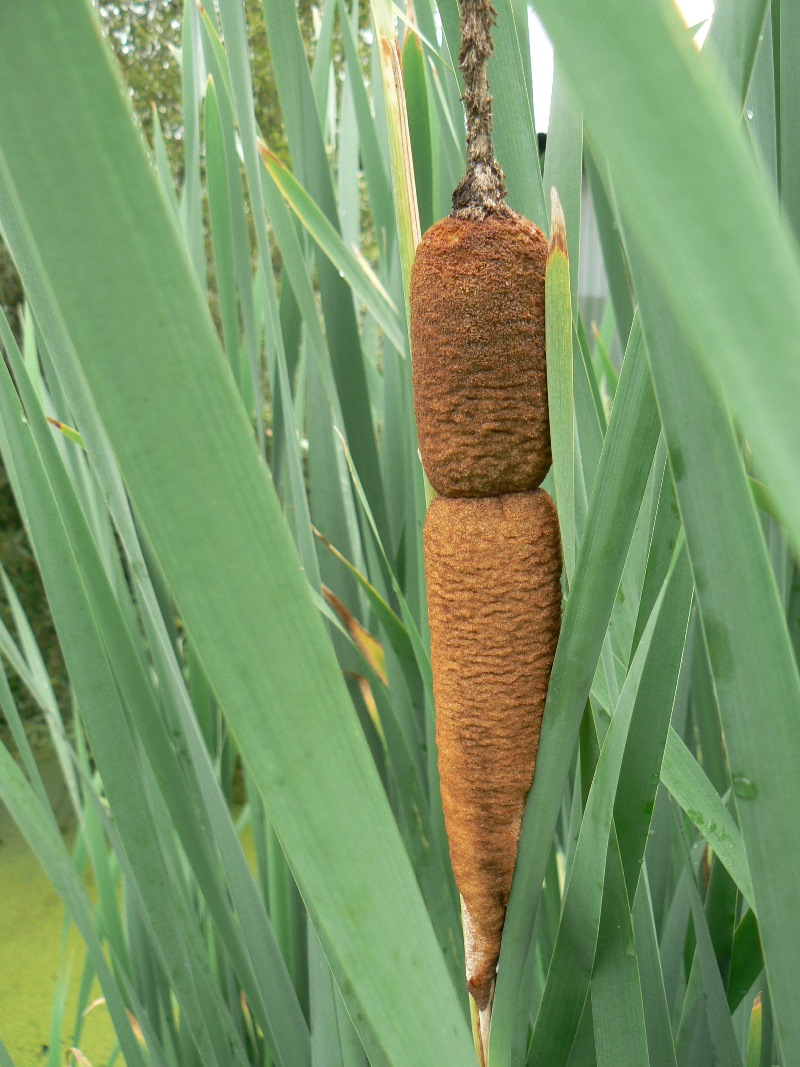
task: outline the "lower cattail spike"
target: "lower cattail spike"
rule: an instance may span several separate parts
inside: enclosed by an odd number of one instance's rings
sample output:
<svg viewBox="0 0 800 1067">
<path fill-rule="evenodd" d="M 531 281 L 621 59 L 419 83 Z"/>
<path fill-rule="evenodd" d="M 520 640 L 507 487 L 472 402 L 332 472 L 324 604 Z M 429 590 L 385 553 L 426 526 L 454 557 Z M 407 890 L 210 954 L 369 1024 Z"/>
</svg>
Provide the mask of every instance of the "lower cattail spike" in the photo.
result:
<svg viewBox="0 0 800 1067">
<path fill-rule="evenodd" d="M 433 500 L 426 519 L 424 541 L 442 799 L 453 870 L 462 897 L 468 989 L 488 1025 L 498 957 L 526 797 L 532 783 L 542 718 L 561 618 L 561 544 L 556 509 L 549 495 L 540 491 L 495 497 Z"/>
</svg>

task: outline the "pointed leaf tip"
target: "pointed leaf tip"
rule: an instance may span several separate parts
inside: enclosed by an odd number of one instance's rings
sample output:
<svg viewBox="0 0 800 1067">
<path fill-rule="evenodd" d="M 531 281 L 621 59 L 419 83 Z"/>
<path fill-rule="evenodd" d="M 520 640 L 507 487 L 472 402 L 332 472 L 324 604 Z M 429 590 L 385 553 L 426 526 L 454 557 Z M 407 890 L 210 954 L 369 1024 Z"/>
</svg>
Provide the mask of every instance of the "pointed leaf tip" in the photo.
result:
<svg viewBox="0 0 800 1067">
<path fill-rule="evenodd" d="M 562 206 L 556 188 L 552 186 L 550 194 L 550 208 L 551 234 L 549 246 L 549 255 L 553 255 L 556 250 L 560 251 L 567 259 L 569 258 L 567 242 L 566 225 Z"/>
</svg>

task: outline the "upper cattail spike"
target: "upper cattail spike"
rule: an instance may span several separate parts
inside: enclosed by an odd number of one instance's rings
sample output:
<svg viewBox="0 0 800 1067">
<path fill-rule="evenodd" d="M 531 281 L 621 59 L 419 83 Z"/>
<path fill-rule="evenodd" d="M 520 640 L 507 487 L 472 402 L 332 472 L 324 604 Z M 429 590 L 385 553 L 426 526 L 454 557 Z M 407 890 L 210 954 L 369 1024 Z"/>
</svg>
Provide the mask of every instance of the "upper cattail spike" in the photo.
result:
<svg viewBox="0 0 800 1067">
<path fill-rule="evenodd" d="M 491 31 L 497 17 L 490 0 L 460 0 L 461 22 L 461 47 L 459 62 L 465 85 L 463 99 L 465 106 L 467 130 L 467 171 L 453 194 L 453 216 L 480 220 L 491 214 L 503 214 L 508 211 L 504 203 L 506 192 L 503 172 L 493 155 L 492 136 L 492 98 L 489 91 L 486 69 L 487 63 L 493 52 Z"/>
</svg>

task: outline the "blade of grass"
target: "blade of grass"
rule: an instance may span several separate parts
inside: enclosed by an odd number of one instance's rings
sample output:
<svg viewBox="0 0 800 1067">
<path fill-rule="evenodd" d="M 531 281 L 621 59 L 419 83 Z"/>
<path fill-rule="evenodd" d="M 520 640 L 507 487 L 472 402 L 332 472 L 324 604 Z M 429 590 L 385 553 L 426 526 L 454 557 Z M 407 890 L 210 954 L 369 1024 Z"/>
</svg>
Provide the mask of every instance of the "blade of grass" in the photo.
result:
<svg viewBox="0 0 800 1067">
<path fill-rule="evenodd" d="M 251 416 L 255 414 L 257 430 L 262 431 L 260 375 L 261 371 L 261 355 L 254 301 L 250 242 L 241 165 L 237 147 L 234 114 L 234 97 L 230 73 L 221 44 L 207 15 L 204 11 L 201 26 L 207 66 L 225 90 L 219 89 L 215 82 L 214 94 L 220 114 L 219 130 L 221 134 L 227 175 L 228 205 L 231 225 L 236 283 L 244 333 L 247 359 L 242 356 L 242 394 L 247 400 L 247 409 Z"/>
<path fill-rule="evenodd" d="M 346 247 L 359 247 L 361 234 L 361 185 L 364 174 L 361 164 L 361 135 L 357 114 L 356 97 L 358 93 L 358 86 L 349 67 L 346 63 L 342 73 L 342 88 L 339 100 L 337 152 L 337 200 L 339 207 L 341 235 Z M 342 35 L 349 33 L 352 16 L 348 16 L 345 8 L 339 19 Z M 369 384 L 369 346 L 364 352 L 367 359 L 367 379 Z M 374 132 L 374 126 L 368 106 L 369 122 Z M 385 240 L 378 239 L 379 248 L 385 247 Z M 336 5 L 341 11 L 341 2 L 337 0 Z M 356 72 L 360 83 L 361 70 Z M 370 385 L 370 396 L 374 392 Z M 362 343 L 364 339 L 362 326 Z"/>
<path fill-rule="evenodd" d="M 200 115 L 202 94 L 205 80 L 202 51 L 200 42 L 197 4 L 192 0 L 185 0 L 183 7 L 181 51 L 182 98 L 183 106 L 183 185 L 180 198 L 180 215 L 192 264 L 203 291 L 207 290 L 207 268 L 204 242 L 201 173 Z"/>
<path fill-rule="evenodd" d="M 390 180 L 383 163 L 375 123 L 363 77 L 353 33 L 346 16 L 343 0 L 339 0 L 340 20 L 342 41 L 349 78 L 349 85 L 352 95 L 356 113 L 364 175 L 369 196 L 370 205 L 377 230 L 378 248 L 388 250 L 394 240 L 394 210 Z"/>
<path fill-rule="evenodd" d="M 293 176 L 280 162 L 276 155 L 265 146 L 260 148 L 262 160 L 270 176 L 284 195 L 289 205 L 331 262 L 352 287 L 353 291 L 363 302 L 392 343 L 400 352 L 405 348 L 405 328 L 397 308 L 376 277 L 368 271 L 364 261 L 345 246 L 340 236 L 311 198 Z"/>
<path fill-rule="evenodd" d="M 583 134 L 582 115 L 558 61 L 556 62 L 542 187 L 550 197 L 550 214 L 551 236 L 553 224 L 552 209 L 552 189 L 556 188 L 562 206 L 568 245 L 573 314 L 577 314 L 581 216 Z"/>
<path fill-rule="evenodd" d="M 665 750 L 661 774 L 663 784 L 711 846 L 717 856 L 724 865 L 748 902 L 754 900 L 749 867 L 741 832 L 701 767 L 676 732 L 670 729 Z"/>
<path fill-rule="evenodd" d="M 546 342 L 548 381 L 548 397 L 554 480 L 567 582 L 571 583 L 574 572 L 576 548 L 575 499 L 575 450 L 574 431 L 572 322 L 570 288 L 570 269 L 565 222 L 557 191 L 554 187 L 551 191 L 551 237 L 548 256 L 545 288 L 546 308 Z"/>
<path fill-rule="evenodd" d="M 190 1022 L 198 1050 L 212 1063 L 244 1062 L 244 1049 L 238 1045 L 229 1019 L 204 969 L 202 941 L 198 930 L 188 923 L 188 903 L 172 876 L 165 853 L 150 832 L 151 812 L 147 806 L 139 759 L 129 729 L 120 688 L 109 660 L 84 581 L 48 478 L 32 436 L 43 422 L 31 409 L 25 423 L 6 367 L 0 368 L 0 444 L 15 494 L 25 499 L 31 535 L 78 702 L 85 714 L 95 757 L 104 774 L 104 786 L 127 852 L 136 868 L 132 876 L 149 906 L 148 912 L 181 1006 Z M 92 536 L 86 532 L 76 550 L 88 550 Z M 171 748 L 164 732 L 161 751 L 168 758 Z M 21 388 L 25 378 L 25 369 L 18 368 Z M 188 821 L 180 828 L 191 831 L 194 826 Z M 95 576 L 101 573 L 99 562 L 95 560 Z"/>
<path fill-rule="evenodd" d="M 46 790 L 20 715 L 9 684 L 4 665 L 0 660 L 0 710 L 10 731 L 29 781 L 44 811 L 52 814 Z"/>
<path fill-rule="evenodd" d="M 262 3 L 274 72 L 284 118 L 290 153 L 298 179 L 336 231 L 340 229 L 332 179 L 295 6 L 291 0 L 271 0 Z M 348 436 L 352 441 L 353 455 L 380 523 L 384 523 L 382 494 L 375 437 L 357 323 L 351 293 L 338 271 L 325 257 L 317 258 L 320 294 L 334 373 L 339 388 Z M 221 0 L 220 9 L 232 74 L 242 82 L 238 92 L 237 110 L 241 128 L 244 107 L 248 107 L 248 122 L 252 123 L 252 97 L 243 10 L 232 0 Z M 236 54 L 231 53 L 232 38 L 235 34 Z"/>
<path fill-rule="evenodd" d="M 675 1050 L 664 986 L 664 980 L 659 951 L 648 881 L 645 877 L 640 880 L 632 910 L 633 928 L 636 952 L 641 978 L 641 987 L 646 1024 L 650 1061 L 660 1067 L 676 1067 Z"/>
<path fill-rule="evenodd" d="M 701 853 L 701 869 L 704 881 L 708 879 L 704 903 L 704 909 L 715 956 L 723 984 L 727 986 L 732 950 L 733 939 L 737 922 L 736 917 L 739 910 L 740 896 L 739 889 L 725 868 L 716 858 L 708 847 L 704 846 Z"/>
<path fill-rule="evenodd" d="M 388 139 L 396 224 L 401 267 L 405 295 L 409 292 L 411 270 L 415 250 L 421 236 L 416 187 L 400 55 L 391 0 L 370 0 L 376 32 L 376 49 L 379 62 Z"/>
<path fill-rule="evenodd" d="M 800 61 L 797 54 L 797 43 L 800 32 L 800 13 L 790 5 L 782 5 L 780 9 L 778 45 L 779 55 L 779 153 L 779 180 L 782 206 L 793 228 L 795 237 L 800 236 L 800 198 L 794 178 L 800 161 L 800 137 L 798 133 L 800 86 Z"/>
<path fill-rule="evenodd" d="M 312 1037 L 312 1067 L 344 1067 L 341 1050 L 335 999 L 337 992 L 333 978 L 324 955 L 312 928 L 309 933 L 310 1009 L 310 1026 Z"/>
<path fill-rule="evenodd" d="M 277 1043 L 275 1054 L 284 1062 L 307 1058 L 307 1035 L 301 1013 L 270 930 L 252 926 L 253 909 L 240 905 L 239 921 L 256 937 L 275 980 L 265 983 L 263 999 L 246 957 L 244 942 L 226 906 L 225 891 L 218 877 L 215 857 L 209 853 L 200 816 L 204 808 L 214 809 L 209 790 L 195 786 L 194 795 L 174 787 L 184 777 L 135 648 L 96 558 L 92 555 L 92 538 L 73 499 L 54 452 L 52 436 L 36 406 L 36 400 L 23 371 L 15 365 L 15 354 L 10 352 L 11 362 L 17 374 L 17 386 L 26 406 L 26 419 L 43 458 L 58 510 L 50 525 L 55 535 L 63 522 L 70 537 L 81 582 L 85 585 L 107 647 L 94 653 L 99 664 L 108 653 L 121 698 L 137 709 L 140 740 L 160 784 L 175 825 L 214 919 L 218 924 L 243 985 L 263 1024 Z M 110 753 L 107 730 L 112 725 L 96 718 L 94 705 L 84 702 L 84 718 L 99 747 L 95 754 L 102 771 L 108 766 L 102 753 Z M 237 870 L 237 859 L 227 847 L 226 869 Z M 33 544 L 40 544 L 41 530 L 32 527 Z M 73 662 L 73 672 L 78 678 L 86 665 Z M 246 868 L 242 856 L 237 856 L 240 879 Z M 115 733 L 125 739 L 125 727 L 118 721 Z M 51 559 L 42 551 L 42 567 L 51 567 Z M 157 640 L 150 643 L 157 663 L 159 658 Z M 184 741 L 191 748 L 198 738 L 189 736 Z M 44 545 L 52 554 L 55 544 L 48 540 Z M 244 901 L 238 886 L 232 894 Z M 177 740 L 181 733 L 175 728 L 172 736 Z M 39 496 L 46 497 L 43 481 Z M 209 784 L 216 791 L 213 775 Z M 37 500 L 37 507 L 43 507 L 43 500 Z"/>
<path fill-rule="evenodd" d="M 140 606 L 147 639 L 165 698 L 168 693 L 177 714 L 170 724 L 175 744 L 191 756 L 198 781 L 187 813 L 181 792 L 166 791 L 178 807 L 173 809 L 188 856 L 192 858 L 202 891 L 213 894 L 207 898 L 225 936 L 225 942 L 236 964 L 261 1027 L 271 1032 L 270 1012 L 278 1012 L 277 1032 L 279 1036 L 285 1024 L 296 1027 L 299 1013 L 292 990 L 280 981 L 286 981 L 284 964 L 275 950 L 274 940 L 225 804 L 220 794 L 205 745 L 199 735 L 195 714 L 188 702 L 183 679 L 150 580 L 121 481 L 106 438 L 90 403 L 81 372 L 68 358 L 69 349 L 62 350 L 61 371 L 68 386 L 73 407 L 86 436 L 97 475 L 124 548 Z M 243 960 L 237 930 L 231 927 L 213 872 L 216 864 L 198 846 L 195 824 L 204 810 L 219 849 L 230 891 L 260 987 L 253 987 L 254 980 Z M 161 782 L 171 787 L 183 780 L 179 769 L 163 764 L 173 745 L 151 726 L 149 752 L 162 767 Z M 141 715 L 149 706 L 148 690 L 133 683 L 133 703 Z M 109 635 L 118 629 L 118 619 L 105 613 L 102 629 Z M 29 423 L 35 433 L 41 429 L 35 406 L 29 409 Z M 38 433 L 40 446 L 53 452 L 49 435 Z M 290 1061 L 301 1056 L 302 1038 L 289 1055 Z M 140 720 L 141 739 L 147 749 L 147 733 L 144 719 Z M 73 536 L 73 543 L 83 545 L 87 539 L 79 533 Z M 138 635 L 139 621 L 128 622 L 131 633 Z M 25 377 L 20 375 L 19 384 L 23 396 L 27 395 Z M 104 603 L 102 589 L 95 596 L 95 607 Z M 50 476 L 57 474 L 57 462 L 50 459 Z M 49 382 L 55 381 L 55 368 L 49 368 Z M 127 597 L 127 582 L 120 587 Z M 15 349 L 9 348 L 13 363 Z"/>
<path fill-rule="evenodd" d="M 433 94 L 440 135 L 433 143 L 437 153 L 438 172 L 436 210 L 436 217 L 443 217 L 451 211 L 452 193 L 458 184 L 465 170 L 465 147 L 458 135 L 457 131 L 462 112 L 462 106 L 457 94 L 454 103 L 451 99 L 456 83 L 455 78 L 448 78 L 438 67 L 435 60 L 431 59 L 428 68 Z"/>
<path fill-rule="evenodd" d="M 744 3 L 724 1 L 715 6 L 714 15 L 704 49 L 715 53 L 721 60 L 725 73 L 731 81 L 736 98 L 744 104 L 753 75 L 755 60 L 769 5 L 768 0 L 748 0 Z"/>
<path fill-rule="evenodd" d="M 649 546 L 647 562 L 641 592 L 633 638 L 633 648 L 635 648 L 667 571 L 680 531 L 680 517 L 675 496 L 669 464 L 665 464 L 662 476 L 655 519 Z"/>
<path fill-rule="evenodd" d="M 625 257 L 613 212 L 598 172 L 591 140 L 588 136 L 584 160 L 587 179 L 599 237 L 605 273 L 608 282 L 613 310 L 616 318 L 619 337 L 623 340 L 629 333 L 634 317 L 634 301 Z"/>
<path fill-rule="evenodd" d="M 576 428 L 580 444 L 580 452 L 585 492 L 591 494 L 603 445 L 604 435 L 607 429 L 605 413 L 603 412 L 588 351 L 580 341 L 580 335 L 577 344 L 573 343 L 573 372 Z"/>
<path fill-rule="evenodd" d="M 680 544 L 673 557 L 672 595 L 664 610 L 664 621 L 658 632 L 658 640 L 662 647 L 661 655 L 648 661 L 640 685 L 639 710 L 632 723 L 615 800 L 615 823 L 621 860 L 629 897 L 634 898 L 644 859 L 662 763 L 669 733 L 669 725 L 675 701 L 692 604 L 693 588 L 692 576 L 685 550 Z"/>
<path fill-rule="evenodd" d="M 631 916 L 620 852 L 613 832 L 609 845 L 604 888 L 600 931 L 591 982 L 591 1002 L 598 1067 L 615 1067 L 627 1063 L 646 1067 L 650 1064 L 642 990 Z"/>
<path fill-rule="evenodd" d="M 703 995 L 714 1062 L 736 1065 L 742 1062 L 733 1028 L 722 981 L 698 890 L 694 878 L 690 876 L 688 882 L 690 903 L 697 946 L 697 957 L 702 978 Z"/>
<path fill-rule="evenodd" d="M 727 997 L 730 1010 L 735 1011 L 763 970 L 763 964 L 758 925 L 753 910 L 748 910 L 739 923 L 734 934 L 733 946 L 727 992 Z"/>
<path fill-rule="evenodd" d="M 772 185 L 776 190 L 779 186 L 778 173 L 778 155 L 777 104 L 772 25 L 769 16 L 764 23 L 763 38 L 759 43 L 745 110 L 747 125 L 757 156 L 769 177 Z M 752 120 L 748 115 L 752 111 Z"/>
<path fill-rule="evenodd" d="M 331 69 L 331 61 L 336 5 L 333 1 L 322 4 L 322 19 L 317 32 L 311 73 L 312 85 L 319 115 L 320 125 L 325 135 L 330 116 L 330 93 L 332 81 L 335 85 L 335 78 Z"/>
<path fill-rule="evenodd" d="M 494 53 L 487 65 L 487 74 L 493 98 L 493 138 L 496 156 L 505 171 L 509 205 L 531 220 L 545 232 L 549 232 L 547 210 L 542 182 L 532 102 L 528 94 L 524 68 L 530 68 L 530 55 L 523 56 L 517 32 L 512 0 L 498 0 L 496 5 L 498 17 L 494 32 Z"/>
<path fill-rule="evenodd" d="M 415 34 L 407 32 L 402 48 L 401 54 L 409 127 L 409 133 L 414 162 L 415 186 L 417 194 L 421 233 L 425 232 L 434 222 L 433 195 L 434 191 L 433 172 L 433 158 L 424 59 L 422 45 Z"/>
<path fill-rule="evenodd" d="M 242 359 L 238 305 L 236 293 L 235 265 L 231 213 L 231 197 L 228 183 L 223 140 L 222 121 L 213 80 L 209 79 L 205 99 L 205 146 L 209 212 L 214 252 L 214 266 L 218 292 L 225 349 L 244 399 L 246 397 L 249 380 Z"/>
</svg>

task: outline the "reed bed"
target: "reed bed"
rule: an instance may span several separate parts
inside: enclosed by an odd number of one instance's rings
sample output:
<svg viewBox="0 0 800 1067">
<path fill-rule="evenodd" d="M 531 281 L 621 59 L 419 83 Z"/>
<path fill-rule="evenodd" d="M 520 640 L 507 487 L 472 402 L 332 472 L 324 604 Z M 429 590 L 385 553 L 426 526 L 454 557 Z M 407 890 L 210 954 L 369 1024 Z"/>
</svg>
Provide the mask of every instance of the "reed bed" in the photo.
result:
<svg viewBox="0 0 800 1067">
<path fill-rule="evenodd" d="M 244 8 L 239 0 L 184 5 L 181 49 L 185 153 L 179 180 L 170 173 L 159 124 L 145 141 L 89 0 L 65 4 L 0 4 L 0 226 L 23 280 L 26 304 L 19 336 L 0 317 L 0 451 L 40 569 L 70 678 L 70 708 L 59 703 L 12 583 L 2 583 L 15 626 L 0 629 L 0 703 L 11 741 L 0 747 L 0 797 L 63 899 L 87 953 L 73 964 L 78 1007 L 66 1011 L 66 964 L 42 1031 L 50 1064 L 78 1062 L 95 980 L 118 1042 L 105 1059 L 133 1067 L 423 1067 L 474 1063 L 460 898 L 471 891 L 446 826 L 472 823 L 498 879 L 490 973 L 502 924 L 490 1026 L 478 1051 L 492 1067 L 795 1064 L 800 1046 L 798 873 L 800 442 L 800 276 L 794 16 L 785 4 L 741 0 L 719 5 L 702 50 L 669 2 L 536 2 L 558 57 L 545 160 L 539 165 L 526 4 L 497 0 L 493 56 L 483 49 L 508 217 L 496 209 L 501 179 L 483 155 L 466 152 L 457 0 L 359 6 L 340 0 L 317 4 L 311 64 L 291 0 L 263 3 L 291 165 L 282 164 L 255 110 Z M 468 269 L 455 300 L 429 237 L 425 315 L 415 315 L 412 263 L 421 231 L 467 233 L 469 219 L 441 223 L 470 167 L 510 235 L 529 249 L 494 262 L 507 313 L 471 320 L 478 301 Z M 459 746 L 459 706 L 483 687 L 493 716 L 533 706 L 497 832 L 438 770 L 436 688 L 440 747 Z M 426 329 L 452 337 L 459 378 L 481 375 L 459 337 L 477 336 L 484 356 L 501 336 L 512 337 L 497 410 L 510 447 L 492 453 L 485 480 L 474 434 L 447 407 L 449 362 L 439 398 L 425 398 Z M 66 845 L 6 676 L 13 673 L 42 710 L 67 793 L 76 836 Z M 6 1003 L 0 1005 L 0 1063 L 28 1067 L 42 1050 L 17 1046 Z M 533 699 L 504 659 L 500 630 L 544 678 Z M 459 438 L 451 449 L 435 422 L 442 414 Z M 554 610 L 565 597 L 553 668 Z M 532 560 L 549 543 L 541 574 Z"/>
</svg>

